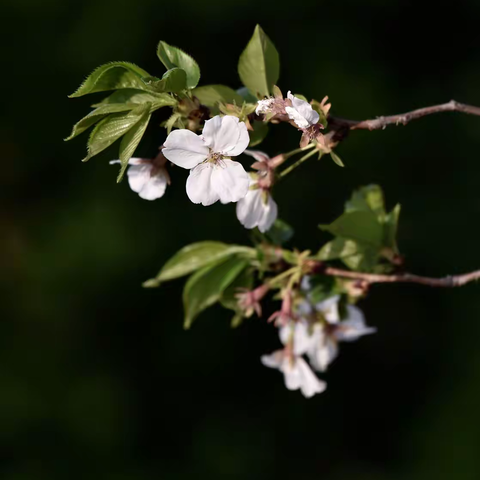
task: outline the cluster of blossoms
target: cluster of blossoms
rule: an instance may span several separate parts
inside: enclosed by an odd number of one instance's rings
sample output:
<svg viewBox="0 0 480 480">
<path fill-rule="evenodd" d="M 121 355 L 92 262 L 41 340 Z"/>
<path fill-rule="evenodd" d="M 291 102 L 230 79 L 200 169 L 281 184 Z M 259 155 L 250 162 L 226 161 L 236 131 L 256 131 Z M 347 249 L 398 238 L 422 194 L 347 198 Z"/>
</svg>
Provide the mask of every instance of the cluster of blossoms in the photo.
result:
<svg viewBox="0 0 480 480">
<path fill-rule="evenodd" d="M 162 197 L 170 180 L 167 168 L 167 160 L 180 167 L 190 170 L 186 185 L 186 193 L 193 203 L 209 206 L 218 201 L 224 203 L 237 202 L 237 217 L 241 224 L 250 229 L 257 227 L 262 232 L 268 231 L 277 218 L 278 212 L 277 204 L 272 197 L 271 192 L 275 179 L 275 169 L 288 158 L 281 154 L 271 159 L 265 152 L 247 149 L 250 140 L 246 124 L 233 115 L 217 116 L 205 121 L 201 136 L 188 129 L 173 130 L 168 136 L 158 155 L 153 159 L 132 158 L 129 162 L 130 166 L 127 173 L 130 187 L 143 199 L 154 200 Z M 256 115 L 262 115 L 267 119 L 287 117 L 302 133 L 301 147 L 316 138 L 323 127 L 319 122 L 320 116 L 309 103 L 296 97 L 289 92 L 286 99 L 278 97 L 258 101 Z M 230 159 L 243 154 L 249 155 L 255 159 L 252 172 L 247 173 L 241 163 Z M 110 163 L 119 163 L 118 159 Z"/>
<path fill-rule="evenodd" d="M 366 326 L 364 316 L 360 309 L 353 305 L 347 305 L 345 317 L 341 319 L 339 311 L 340 296 L 336 295 L 316 304 L 311 301 L 308 293 L 308 278 L 304 277 L 307 281 L 303 283 L 304 296 L 293 306 L 291 292 L 286 292 L 283 297 L 282 308 L 271 317 L 279 329 L 279 336 L 284 348 L 267 355 L 262 356 L 261 361 L 265 366 L 278 369 L 284 374 L 285 384 L 290 391 L 300 389 L 304 396 L 308 398 L 318 393 L 322 393 L 326 388 L 326 383 L 317 377 L 303 357 L 307 356 L 313 369 L 320 372 L 325 372 L 328 366 L 338 355 L 338 343 L 342 341 L 353 341 L 364 335 L 375 333 L 375 328 Z"/>
</svg>

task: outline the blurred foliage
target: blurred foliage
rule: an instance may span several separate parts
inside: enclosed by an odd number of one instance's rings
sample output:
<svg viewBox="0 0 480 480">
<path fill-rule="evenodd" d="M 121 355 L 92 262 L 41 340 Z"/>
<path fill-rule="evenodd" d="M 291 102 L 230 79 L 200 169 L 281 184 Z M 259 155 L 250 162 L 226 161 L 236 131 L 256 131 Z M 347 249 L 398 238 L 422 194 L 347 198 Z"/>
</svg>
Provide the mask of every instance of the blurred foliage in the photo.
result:
<svg viewBox="0 0 480 480">
<path fill-rule="evenodd" d="M 334 114 L 359 120 L 454 99 L 480 106 L 479 2 L 460 0 L 449 10 L 418 1 L 347 1 L 262 2 L 109 0 L 5 0 L 2 4 L 2 54 L 9 73 L 2 76 L 4 92 L 0 136 L 2 159 L 0 222 L 1 311 L 0 336 L 0 469 L 3 480 L 82 479 L 148 480 L 160 478 L 261 479 L 287 478 L 344 480 L 448 479 L 473 480 L 480 476 L 478 454 L 480 385 L 478 285 L 447 292 L 410 285 L 377 285 L 361 307 L 380 333 L 345 349 L 328 374 L 328 392 L 310 401 L 285 390 L 280 378 L 260 365 L 259 356 L 279 345 L 269 324 L 252 321 L 230 331 L 230 316 L 220 309 L 210 311 L 186 333 L 182 328 L 181 281 L 151 291 L 140 288 L 181 245 L 209 239 L 246 245 L 249 234 L 237 223 L 233 206 L 200 207 L 189 202 L 183 189 L 184 172 L 175 171 L 174 186 L 161 201 L 143 202 L 123 184 L 115 185 L 116 170 L 107 163 L 116 153 L 110 148 L 84 165 L 84 140 L 62 141 L 86 110 L 85 99 L 66 99 L 92 69 L 113 59 L 132 61 L 155 74 L 159 65 L 154 50 L 160 38 L 189 52 L 202 67 L 202 84 L 241 85 L 236 72 L 237 60 L 256 23 L 261 23 L 282 57 L 279 86 L 317 99 L 329 94 Z M 403 204 L 399 246 L 411 271 L 432 276 L 478 268 L 479 165 L 480 120 L 458 114 L 444 114 L 376 132 L 354 132 L 337 150 L 347 166 L 341 169 L 329 161 L 307 163 L 275 191 L 282 217 L 295 228 L 299 247 L 314 249 L 329 238 L 316 227 L 341 214 L 344 201 L 357 186 L 378 183 L 386 190 L 388 212 L 397 202 Z M 286 142 L 293 149 L 298 141 L 295 130 L 280 124 L 265 141 L 265 149 L 274 156 Z M 141 153 L 151 156 L 164 138 L 161 113 L 148 129 Z"/>
</svg>

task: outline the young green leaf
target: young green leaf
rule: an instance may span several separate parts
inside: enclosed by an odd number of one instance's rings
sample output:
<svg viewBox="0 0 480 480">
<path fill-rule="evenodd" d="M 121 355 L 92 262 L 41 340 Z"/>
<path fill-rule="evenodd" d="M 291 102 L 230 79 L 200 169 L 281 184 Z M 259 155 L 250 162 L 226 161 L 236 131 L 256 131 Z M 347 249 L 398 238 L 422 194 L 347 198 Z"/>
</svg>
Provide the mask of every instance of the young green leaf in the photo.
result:
<svg viewBox="0 0 480 480">
<path fill-rule="evenodd" d="M 279 77 L 280 65 L 278 52 L 273 44 L 258 24 L 253 35 L 247 46 L 241 55 L 239 60 L 238 69 L 239 75 L 243 83 L 249 90 L 260 98 L 270 95 Z"/>
<path fill-rule="evenodd" d="M 218 109 L 218 103 L 224 103 L 235 104 L 240 106 L 244 103 L 243 97 L 228 86 L 220 85 L 207 85 L 205 86 L 195 88 L 192 92 L 198 99 L 200 103 L 212 109 Z"/>
<path fill-rule="evenodd" d="M 377 185 L 368 185 L 357 190 L 353 193 L 351 198 L 345 203 L 345 212 L 362 211 L 372 212 L 382 221 L 385 214 L 384 196 L 381 187 Z"/>
<path fill-rule="evenodd" d="M 205 241 L 188 245 L 180 250 L 171 258 L 166 263 L 155 277 L 143 283 L 143 286 L 147 288 L 158 287 L 161 283 L 187 275 L 210 264 L 217 262 L 226 258 L 234 254 L 254 255 L 256 250 L 246 247 L 226 244 L 214 241 Z"/>
<path fill-rule="evenodd" d="M 108 147 L 125 134 L 138 122 L 145 112 L 150 110 L 150 103 L 139 105 L 129 112 L 111 114 L 102 120 L 96 125 L 91 134 L 88 143 L 88 152 L 87 157 L 82 161 L 87 161 L 92 157 L 96 155 Z"/>
<path fill-rule="evenodd" d="M 236 256 L 229 257 L 223 262 L 208 266 L 198 271 L 191 276 L 186 283 L 183 293 L 183 299 L 185 315 L 184 324 L 184 328 L 188 329 L 199 314 L 208 307 L 219 301 L 224 291 L 240 274 L 245 269 L 249 262 Z"/>
<path fill-rule="evenodd" d="M 381 247 L 383 243 L 383 227 L 379 222 L 377 218 L 372 212 L 362 211 L 356 211 L 343 214 L 329 225 L 320 225 L 321 229 L 328 231 L 334 235 L 378 247 Z"/>
<path fill-rule="evenodd" d="M 384 242 L 385 246 L 390 247 L 396 253 L 398 253 L 398 249 L 396 239 L 398 227 L 398 222 L 401 209 L 401 205 L 397 204 L 392 211 L 388 213 L 385 217 L 385 221 L 384 225 L 385 229 L 385 238 Z"/>
<path fill-rule="evenodd" d="M 177 93 L 182 91 L 186 89 L 186 85 L 187 79 L 185 70 L 178 68 L 173 68 L 164 73 L 161 80 L 154 77 L 148 77 L 143 79 L 144 82 L 156 92 L 168 92 Z"/>
<path fill-rule="evenodd" d="M 129 111 L 137 106 L 134 104 L 129 104 L 125 103 L 123 104 L 110 104 L 102 105 L 97 108 L 91 112 L 74 125 L 72 132 L 69 137 L 65 138 L 65 142 L 66 141 L 70 140 L 82 133 L 89 128 L 99 121 L 107 115 L 111 113 L 115 113 Z"/>
<path fill-rule="evenodd" d="M 131 88 L 143 90 L 148 90 L 148 87 L 141 79 L 149 76 L 148 72 L 133 64 L 126 62 L 113 62 L 101 66 L 94 70 L 74 93 L 70 95 L 70 98 L 79 97 L 90 93 L 127 88 Z"/>
<path fill-rule="evenodd" d="M 128 165 L 129 161 L 142 138 L 148 125 L 151 116 L 150 109 L 151 109 L 150 104 L 143 104 L 144 110 L 135 124 L 127 132 L 123 137 L 120 144 L 119 154 L 121 166 L 119 174 L 117 178 L 117 183 L 121 181 Z"/>
<path fill-rule="evenodd" d="M 124 103 L 133 104 L 140 104 L 150 102 L 154 110 L 164 106 L 174 106 L 178 103 L 172 96 L 166 93 L 159 93 L 151 91 L 147 92 L 133 89 L 122 89 L 113 93 L 97 104 L 94 104 L 93 107 L 99 107 L 108 104 L 120 104 Z"/>
<path fill-rule="evenodd" d="M 354 255 L 358 254 L 359 250 L 359 244 L 355 241 L 350 239 L 346 239 L 341 237 L 337 237 L 331 241 L 327 243 L 321 248 L 316 257 L 320 260 L 325 261 L 340 259 Z"/>
<path fill-rule="evenodd" d="M 168 70 L 178 67 L 186 72 L 186 86 L 190 89 L 196 87 L 200 78 L 200 68 L 193 58 L 177 47 L 171 46 L 164 42 L 160 41 L 157 48 L 157 55 L 160 60 Z"/>
<path fill-rule="evenodd" d="M 338 166 L 343 167 L 345 166 L 343 162 L 337 154 L 333 151 L 329 153 L 332 159 Z"/>
</svg>

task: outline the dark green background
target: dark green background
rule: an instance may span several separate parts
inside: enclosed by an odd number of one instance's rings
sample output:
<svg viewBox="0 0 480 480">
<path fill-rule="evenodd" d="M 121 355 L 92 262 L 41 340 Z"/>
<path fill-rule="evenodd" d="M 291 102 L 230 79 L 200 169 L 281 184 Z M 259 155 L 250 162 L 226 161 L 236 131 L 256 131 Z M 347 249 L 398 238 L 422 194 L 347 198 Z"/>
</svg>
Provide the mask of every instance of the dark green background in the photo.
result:
<svg viewBox="0 0 480 480">
<path fill-rule="evenodd" d="M 204 478 L 260 479 L 471 480 L 480 478 L 480 418 L 479 285 L 445 291 L 410 285 L 375 286 L 361 306 L 379 333 L 346 347 L 327 375 L 328 392 L 309 400 L 286 390 L 280 374 L 261 366 L 259 356 L 279 346 L 273 327 L 254 319 L 236 331 L 229 328 L 229 313 L 216 308 L 205 313 L 189 332 L 182 331 L 181 281 L 157 290 L 142 290 L 140 283 L 155 274 L 164 261 L 185 243 L 210 239 L 246 243 L 249 237 L 236 220 L 233 205 L 204 207 L 190 203 L 184 192 L 185 171 L 176 170 L 165 198 L 154 202 L 143 201 L 124 184 L 115 185 L 117 169 L 107 163 L 117 155 L 113 149 L 83 165 L 86 136 L 64 144 L 73 123 L 86 114 L 93 99 L 66 99 L 97 65 L 114 60 L 134 61 L 155 76 L 164 71 L 154 52 L 160 39 L 188 50 L 202 67 L 202 84 L 217 83 L 239 86 L 235 63 L 258 22 L 279 48 L 282 65 L 279 87 L 319 99 L 329 94 L 336 115 L 359 119 L 404 111 L 452 99 L 480 106 L 479 1 L 458 0 L 444 8 L 438 3 L 413 1 L 263 2 L 124 0 L 3 0 L 2 5 L 2 92 L 0 205 L 0 471 L 2 480 L 82 479 L 129 480 Z M 444 113 L 380 132 L 354 132 L 337 150 L 348 167 L 341 169 L 327 159 L 307 163 L 275 191 L 282 217 L 297 229 L 297 247 L 316 249 L 327 238 L 315 226 L 333 219 L 354 187 L 375 182 L 385 187 L 388 204 L 402 203 L 399 243 L 410 271 L 435 276 L 478 268 L 480 118 Z M 293 129 L 281 124 L 263 146 L 271 154 L 295 148 L 299 136 Z M 150 156 L 165 136 L 154 124 L 140 152 Z"/>
</svg>

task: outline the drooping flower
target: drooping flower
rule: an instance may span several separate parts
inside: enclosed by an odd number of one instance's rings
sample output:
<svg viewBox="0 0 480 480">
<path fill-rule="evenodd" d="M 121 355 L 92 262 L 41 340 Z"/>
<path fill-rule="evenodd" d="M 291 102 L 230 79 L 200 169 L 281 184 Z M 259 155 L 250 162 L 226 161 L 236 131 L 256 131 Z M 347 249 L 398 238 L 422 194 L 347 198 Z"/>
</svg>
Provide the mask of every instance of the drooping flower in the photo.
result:
<svg viewBox="0 0 480 480">
<path fill-rule="evenodd" d="M 193 203 L 200 203 L 205 206 L 210 205 L 219 200 L 223 203 L 236 202 L 245 197 L 248 191 L 250 181 L 248 175 L 240 163 L 233 161 L 228 157 L 241 155 L 249 144 L 249 136 L 245 123 L 239 121 L 237 117 L 227 115 L 223 117 L 216 116 L 206 121 L 201 135 L 197 135 L 190 130 L 182 129 L 171 132 L 164 144 L 163 154 L 173 163 L 183 168 L 190 169 L 190 174 L 187 180 L 186 189 L 188 196 Z"/>
<path fill-rule="evenodd" d="M 257 161 L 252 167 L 256 168 L 258 172 L 250 174 L 250 186 L 246 196 L 237 203 L 236 210 L 237 217 L 240 222 L 245 228 L 250 229 L 257 227 L 263 233 L 269 230 L 277 218 L 278 212 L 278 208 L 276 203 L 271 196 L 271 188 L 273 180 L 272 168 L 270 166 L 270 157 L 262 151 L 246 150 L 244 153 L 254 157 Z"/>
<path fill-rule="evenodd" d="M 142 199 L 153 200 L 160 198 L 164 195 L 167 184 L 170 184 L 170 177 L 165 166 L 166 159 L 161 151 L 154 159 L 142 158 L 130 158 L 127 173 L 128 181 L 131 189 L 139 195 Z M 120 160 L 114 160 L 109 162 L 112 164 L 121 163 Z"/>
<path fill-rule="evenodd" d="M 302 393 L 307 399 L 318 393 L 322 393 L 326 388 L 326 382 L 319 380 L 302 357 L 288 354 L 287 350 L 278 350 L 271 354 L 262 356 L 261 360 L 264 365 L 271 368 L 275 368 L 281 371 L 284 375 L 284 379 L 287 389 L 292 390 L 296 390 L 300 389 Z"/>
<path fill-rule="evenodd" d="M 292 106 L 286 106 L 285 109 L 287 114 L 290 119 L 294 121 L 297 126 L 301 129 L 305 129 L 314 125 L 317 124 L 320 118 L 319 114 L 312 107 L 309 103 L 296 97 L 289 92 L 287 93 L 287 97 L 291 102 Z"/>
<path fill-rule="evenodd" d="M 343 341 L 354 341 L 364 335 L 375 333 L 377 328 L 367 326 L 362 312 L 357 306 L 347 305 L 346 310 L 346 318 L 341 321 L 338 309 L 339 296 L 335 296 L 312 306 L 308 307 L 308 302 L 302 302 L 297 308 L 297 313 L 301 318 L 293 327 L 294 342 L 299 345 L 297 352 L 306 353 L 313 368 L 319 371 L 325 371 L 330 363 L 338 356 L 338 342 Z M 316 321 L 310 325 L 308 318 L 315 312 L 321 313 L 322 321 Z M 287 330 L 280 330 L 280 337 L 283 343 L 288 335 L 292 335 Z"/>
</svg>

